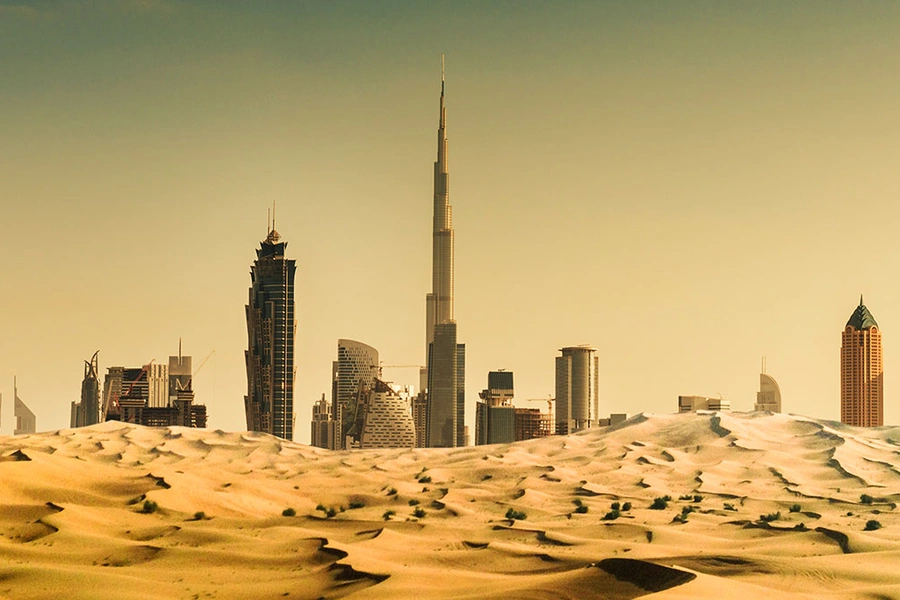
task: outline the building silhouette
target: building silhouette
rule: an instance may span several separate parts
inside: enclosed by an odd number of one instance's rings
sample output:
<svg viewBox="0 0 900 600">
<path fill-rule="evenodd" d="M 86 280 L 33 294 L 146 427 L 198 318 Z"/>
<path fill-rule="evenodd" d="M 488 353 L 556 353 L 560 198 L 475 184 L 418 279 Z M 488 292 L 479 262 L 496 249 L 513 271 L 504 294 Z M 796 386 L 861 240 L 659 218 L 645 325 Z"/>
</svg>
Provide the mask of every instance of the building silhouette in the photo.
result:
<svg viewBox="0 0 900 600">
<path fill-rule="evenodd" d="M 313 405 L 313 409 L 311 427 L 311 446 L 327 449 L 334 449 L 334 422 L 332 419 L 331 406 L 323 393 L 321 399 Z"/>
<path fill-rule="evenodd" d="M 859 305 L 849 318 L 842 333 L 841 358 L 841 422 L 849 425 L 870 427 L 883 425 L 883 373 L 881 332 L 877 322 L 864 304 L 861 295 Z"/>
<path fill-rule="evenodd" d="M 244 401 L 247 426 L 248 430 L 267 433 L 292 441 L 295 418 L 293 403 L 295 382 L 294 351 L 296 328 L 294 295 L 295 261 L 285 257 L 286 243 L 281 241 L 273 218 L 270 231 L 256 252 L 257 257 L 250 269 L 251 281 L 246 316 L 248 335 L 248 349 L 245 354 L 248 388 Z"/>
<path fill-rule="evenodd" d="M 70 427 L 78 427 L 87 426 L 99 423 L 101 417 L 100 404 L 101 392 L 98 361 L 99 350 L 92 357 L 90 361 L 84 361 L 84 375 L 82 383 L 80 401 L 71 403 Z"/>
<path fill-rule="evenodd" d="M 475 445 L 506 443 L 516 442 L 517 420 L 517 412 L 512 403 L 514 395 L 514 382 L 513 373 L 509 371 L 491 371 L 488 375 L 488 387 L 479 394 L 480 401 L 476 401 Z M 523 431 L 526 425 L 523 421 L 522 425 Z"/>
<path fill-rule="evenodd" d="M 562 355 L 555 358 L 556 390 L 556 434 L 565 435 L 597 426 L 599 411 L 598 379 L 599 360 L 596 354 L 597 349 L 586 345 L 560 348 Z"/>
<path fill-rule="evenodd" d="M 335 424 L 336 433 L 333 441 L 334 449 L 342 449 L 350 447 L 347 441 L 348 437 L 358 442 L 363 423 L 362 407 L 358 403 L 359 391 L 364 388 L 372 388 L 379 373 L 379 353 L 375 348 L 356 340 L 338 339 L 337 360 L 332 363 L 332 418 Z"/>
<path fill-rule="evenodd" d="M 32 434 L 36 432 L 36 416 L 19 397 L 17 391 L 17 381 L 14 377 L 14 416 L 16 420 L 14 435 L 27 434 Z"/>
<path fill-rule="evenodd" d="M 698 396 L 678 396 L 678 413 L 685 413 L 700 411 L 700 410 L 719 411 L 730 411 L 731 407 L 730 400 L 719 398 L 713 398 Z"/>
<path fill-rule="evenodd" d="M 455 447 L 466 445 L 465 424 L 465 345 L 458 343 L 454 307 L 454 232 L 452 224 L 452 208 L 449 202 L 448 142 L 446 134 L 445 86 L 442 55 L 441 91 L 440 97 L 437 158 L 434 164 L 433 227 L 433 253 L 432 290 L 426 297 L 426 369 L 420 373 L 420 387 L 426 390 L 426 446 L 431 447 Z"/>
<path fill-rule="evenodd" d="M 782 404 L 780 388 L 775 379 L 766 373 L 765 362 L 763 358 L 762 372 L 760 374 L 760 387 L 754 409 L 756 411 L 762 411 L 776 413 L 782 412 Z"/>
</svg>

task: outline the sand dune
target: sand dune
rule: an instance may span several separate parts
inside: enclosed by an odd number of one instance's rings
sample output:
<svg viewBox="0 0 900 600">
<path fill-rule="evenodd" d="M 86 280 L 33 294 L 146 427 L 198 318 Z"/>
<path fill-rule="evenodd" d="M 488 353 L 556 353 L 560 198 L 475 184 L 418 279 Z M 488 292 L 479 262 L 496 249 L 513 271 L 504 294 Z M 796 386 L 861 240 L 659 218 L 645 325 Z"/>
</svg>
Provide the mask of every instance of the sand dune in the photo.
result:
<svg viewBox="0 0 900 600">
<path fill-rule="evenodd" d="M 0 597 L 5 598 L 450 598 L 716 598 L 741 596 L 831 598 L 900 597 L 900 520 L 895 509 L 900 496 L 900 428 L 862 429 L 791 415 L 714 413 L 675 415 L 639 415 L 618 426 L 565 437 L 476 448 L 331 452 L 252 433 L 183 429 L 151 429 L 119 423 L 0 440 Z M 651 510 L 655 498 L 671 496 L 664 510 Z M 526 517 L 513 520 L 506 516 L 510 508 Z M 613 502 L 632 506 L 611 514 Z M 867 532 L 871 519 L 884 527 Z"/>
</svg>

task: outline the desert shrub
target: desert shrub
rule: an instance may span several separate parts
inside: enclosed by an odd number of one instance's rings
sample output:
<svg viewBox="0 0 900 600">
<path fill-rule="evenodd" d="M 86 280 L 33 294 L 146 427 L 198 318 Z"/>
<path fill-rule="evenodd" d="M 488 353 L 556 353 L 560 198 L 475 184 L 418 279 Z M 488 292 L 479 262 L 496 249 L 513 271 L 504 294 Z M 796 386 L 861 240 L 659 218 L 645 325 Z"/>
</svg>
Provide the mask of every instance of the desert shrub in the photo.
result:
<svg viewBox="0 0 900 600">
<path fill-rule="evenodd" d="M 583 504 L 581 504 L 576 507 L 575 512 L 579 514 L 584 514 L 588 512 L 588 506 Z"/>
<path fill-rule="evenodd" d="M 624 512 L 630 511 L 632 508 L 632 506 L 631 502 L 626 502 L 622 505 L 621 510 Z"/>
<path fill-rule="evenodd" d="M 871 504 L 874 502 L 874 498 L 871 496 L 867 494 L 861 494 L 860 498 L 860 502 L 867 505 Z"/>
<path fill-rule="evenodd" d="M 327 510 L 325 506 L 321 504 L 319 504 L 316 506 L 316 510 L 325 512 Z"/>
<path fill-rule="evenodd" d="M 679 496 L 679 500 L 684 501 L 688 501 L 692 500 L 693 496 L 690 494 L 687 494 Z"/>
<path fill-rule="evenodd" d="M 349 509 L 358 509 L 363 508 L 365 507 L 365 503 L 357 500 L 358 501 L 351 501 L 349 504 Z"/>
<path fill-rule="evenodd" d="M 577 506 L 581 506 L 583 503 L 584 502 L 580 499 L 577 498 L 573 500 L 573 504 L 574 504 Z"/>
<path fill-rule="evenodd" d="M 865 525 L 864 530 L 869 531 L 873 531 L 882 528 L 882 526 L 879 521 L 875 520 L 868 520 Z"/>
<path fill-rule="evenodd" d="M 423 476 L 418 479 L 419 484 L 420 483 L 427 484 L 432 482 L 432 478 L 429 476 Z"/>
<path fill-rule="evenodd" d="M 383 513 L 382 518 L 386 521 L 396 514 L 394 510 L 388 510 Z"/>
<path fill-rule="evenodd" d="M 651 503 L 650 509 L 655 510 L 664 510 L 668 507 L 668 502 L 667 497 L 659 497 L 655 498 L 652 504 Z"/>
<path fill-rule="evenodd" d="M 681 513 L 686 517 L 690 513 L 694 512 L 694 507 L 690 506 L 683 506 L 682 509 Z"/>
<path fill-rule="evenodd" d="M 426 513 L 427 512 L 420 507 L 416 507 L 413 512 L 413 516 L 417 518 L 421 518 L 425 517 Z"/>
<path fill-rule="evenodd" d="M 779 520 L 781 516 L 780 510 L 779 512 L 771 513 L 763 515 L 760 515 L 759 520 L 766 522 L 771 522 Z"/>
<path fill-rule="evenodd" d="M 526 513 L 519 511 L 514 510 L 513 508 L 509 508 L 506 513 L 506 518 L 513 520 L 525 520 L 527 517 Z"/>
<path fill-rule="evenodd" d="M 802 531 L 806 531 L 809 529 L 808 528 L 805 524 L 805 523 L 800 522 L 802 523 L 798 523 L 792 528 L 795 530 Z"/>
<path fill-rule="evenodd" d="M 143 504 L 141 512 L 145 514 L 155 513 L 158 509 L 157 503 L 151 500 L 145 500 Z"/>
<path fill-rule="evenodd" d="M 737 510 L 732 504 L 728 503 L 724 503 L 723 508 L 724 510 L 729 511 L 737 511 Z"/>
<path fill-rule="evenodd" d="M 793 504 L 789 509 L 791 513 L 799 513 L 801 510 L 801 505 L 799 504 Z"/>
<path fill-rule="evenodd" d="M 388 496 L 392 496 L 397 495 L 397 490 L 394 488 L 392 487 L 388 489 L 387 494 Z"/>
<path fill-rule="evenodd" d="M 326 511 L 326 518 L 333 518 L 337 513 L 336 509 L 333 507 L 329 507 Z"/>
<path fill-rule="evenodd" d="M 414 498 L 408 501 L 408 505 L 411 506 L 415 506 L 419 504 L 419 500 Z"/>
<path fill-rule="evenodd" d="M 198 521 L 201 520 L 205 520 L 206 516 L 204 512 L 202 511 L 194 512 L 193 519 Z"/>
<path fill-rule="evenodd" d="M 339 509 L 340 512 L 342 513 L 346 511 L 346 508 L 344 506 L 340 506 Z"/>
<path fill-rule="evenodd" d="M 673 518 L 673 522 L 678 523 L 686 523 L 688 519 L 688 513 L 680 513 L 682 514 L 678 514 Z"/>
<path fill-rule="evenodd" d="M 700 503 L 701 502 L 703 498 L 702 495 L 694 495 L 692 499 L 692 501 L 696 503 Z"/>
<path fill-rule="evenodd" d="M 482 480 L 484 481 L 492 479 L 492 475 L 490 474 L 485 474 L 484 476 L 483 474 Z"/>
<path fill-rule="evenodd" d="M 614 520 L 620 517 L 620 511 L 615 509 L 614 509 L 606 513 L 602 519 L 603 520 Z"/>
<path fill-rule="evenodd" d="M 611 509 L 614 510 L 619 510 L 620 508 L 620 503 L 618 502 L 613 502 L 611 505 Z"/>
<path fill-rule="evenodd" d="M 282 511 L 282 516 L 287 517 L 292 517 L 296 515 L 296 512 L 294 508 L 287 508 Z"/>
</svg>

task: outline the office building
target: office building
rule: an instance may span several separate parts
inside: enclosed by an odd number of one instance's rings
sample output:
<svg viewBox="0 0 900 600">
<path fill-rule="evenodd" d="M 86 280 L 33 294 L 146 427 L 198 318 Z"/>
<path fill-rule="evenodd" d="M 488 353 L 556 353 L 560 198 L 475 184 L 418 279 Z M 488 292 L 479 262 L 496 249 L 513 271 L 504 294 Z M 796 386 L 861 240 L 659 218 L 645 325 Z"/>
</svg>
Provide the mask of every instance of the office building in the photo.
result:
<svg viewBox="0 0 900 600">
<path fill-rule="evenodd" d="M 425 390 L 420 390 L 412 400 L 412 411 L 416 437 L 415 448 L 426 448 L 427 412 L 427 394 Z"/>
<path fill-rule="evenodd" d="M 14 416 L 16 420 L 14 435 L 27 434 L 32 434 L 36 432 L 36 416 L 19 397 L 17 391 L 17 381 L 14 377 Z"/>
<path fill-rule="evenodd" d="M 882 344 L 880 328 L 872 315 L 864 304 L 861 296 L 859 305 L 848 320 L 842 333 L 841 358 L 841 422 L 849 425 L 871 427 L 883 425 L 883 379 Z"/>
<path fill-rule="evenodd" d="M 295 417 L 293 404 L 295 380 L 294 351 L 296 328 L 294 295 L 295 261 L 285 257 L 287 243 L 282 241 L 273 220 L 267 236 L 256 252 L 257 258 L 251 267 L 251 286 L 249 290 L 249 301 L 245 308 L 248 333 L 248 349 L 245 354 L 248 387 L 244 402 L 248 430 L 268 433 L 287 440 L 292 440 Z"/>
<path fill-rule="evenodd" d="M 476 402 L 475 445 L 510 443 L 516 440 L 516 410 L 513 406 L 514 388 L 513 373 L 508 371 L 491 371 L 488 375 L 488 387 L 479 394 L 480 401 Z"/>
<path fill-rule="evenodd" d="M 709 411 L 731 411 L 730 401 L 722 398 L 711 398 L 699 396 L 678 396 L 678 412 L 683 413 L 694 412 L 702 410 Z"/>
<path fill-rule="evenodd" d="M 337 359 L 332 366 L 332 417 L 337 431 L 334 441 L 335 449 L 349 448 L 353 442 L 348 442 L 348 436 L 358 443 L 364 416 L 358 402 L 360 390 L 372 388 L 379 373 L 379 352 L 374 348 L 357 340 L 338 339 Z"/>
<path fill-rule="evenodd" d="M 515 408 L 515 426 L 514 441 L 522 441 L 539 438 L 547 437 L 552 434 L 553 425 L 551 419 L 551 413 L 545 413 L 537 408 Z"/>
<path fill-rule="evenodd" d="M 311 446 L 328 449 L 334 449 L 334 421 L 332 420 L 331 405 L 326 399 L 323 393 L 321 399 L 313 405 L 313 409 L 311 427 Z"/>
<path fill-rule="evenodd" d="M 361 449 L 392 448 L 414 448 L 416 441 L 416 433 L 412 415 L 411 396 L 408 389 L 396 389 L 379 379 L 375 379 L 372 386 L 366 389 L 362 400 L 363 412 L 363 426 L 359 445 Z"/>
<path fill-rule="evenodd" d="M 93 425 L 100 422 L 101 412 L 101 407 L 100 403 L 101 393 L 99 377 L 98 352 L 94 353 L 90 361 L 84 361 L 84 374 L 81 389 L 80 401 L 71 403 L 70 427 L 77 427 Z"/>
<path fill-rule="evenodd" d="M 596 354 L 597 349 L 586 345 L 560 348 L 562 355 L 555 358 L 556 392 L 556 434 L 565 435 L 597 426 L 599 403 L 598 384 L 599 360 Z"/>
<path fill-rule="evenodd" d="M 763 366 L 760 375 L 760 387 L 754 409 L 756 411 L 760 411 L 776 413 L 782 412 L 782 404 L 780 388 L 774 378 L 766 373 L 765 360 L 763 358 Z"/>
<path fill-rule="evenodd" d="M 449 170 L 446 126 L 445 87 L 442 56 L 441 92 L 440 96 L 437 157 L 434 164 L 432 290 L 426 297 L 426 368 L 420 374 L 420 387 L 427 390 L 426 413 L 426 446 L 431 447 L 458 447 L 466 444 L 465 411 L 465 345 L 457 343 L 457 326 L 454 313 L 454 232 L 452 222 L 452 208 L 449 201 Z"/>
</svg>

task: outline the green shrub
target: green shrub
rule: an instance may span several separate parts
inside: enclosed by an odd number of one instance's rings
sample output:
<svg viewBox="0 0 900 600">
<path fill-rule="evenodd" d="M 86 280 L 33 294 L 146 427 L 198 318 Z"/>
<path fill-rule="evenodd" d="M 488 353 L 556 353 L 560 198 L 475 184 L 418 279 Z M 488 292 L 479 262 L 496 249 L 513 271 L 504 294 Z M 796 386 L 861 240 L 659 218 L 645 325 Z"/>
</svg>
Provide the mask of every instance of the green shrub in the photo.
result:
<svg viewBox="0 0 900 600">
<path fill-rule="evenodd" d="M 316 506 L 316 510 L 325 512 L 327 510 L 325 506 L 321 504 L 319 504 Z"/>
<path fill-rule="evenodd" d="M 203 511 L 199 511 L 194 513 L 193 519 L 197 521 L 206 519 L 206 515 Z"/>
<path fill-rule="evenodd" d="M 581 506 L 583 503 L 581 499 L 576 498 L 573 502 L 576 506 Z"/>
<path fill-rule="evenodd" d="M 632 509 L 632 505 L 631 502 L 625 502 L 622 506 L 621 510 L 624 512 L 630 511 Z"/>
<path fill-rule="evenodd" d="M 295 509 L 289 507 L 289 508 L 284 509 L 282 512 L 282 516 L 287 517 L 292 517 L 296 515 L 296 513 Z"/>
<path fill-rule="evenodd" d="M 141 512 L 147 514 L 153 513 L 157 511 L 158 507 L 157 503 L 151 500 L 145 500 Z"/>
<path fill-rule="evenodd" d="M 805 523 L 800 522 L 802 523 L 797 523 L 793 528 L 794 530 L 801 531 L 806 531 L 809 529 L 808 528 L 805 524 Z"/>
<path fill-rule="evenodd" d="M 703 498 L 702 495 L 694 495 L 692 500 L 696 503 L 700 503 L 701 502 Z"/>
<path fill-rule="evenodd" d="M 605 514 L 602 520 L 614 520 L 618 518 L 619 518 L 620 514 L 619 510 L 614 509 Z"/>
<path fill-rule="evenodd" d="M 767 523 L 779 520 L 781 516 L 780 510 L 779 512 L 771 513 L 764 515 L 760 515 L 759 520 Z"/>
<path fill-rule="evenodd" d="M 363 508 L 365 507 L 365 503 L 361 501 L 351 501 L 349 504 L 349 509 L 358 509 Z"/>
<path fill-rule="evenodd" d="M 681 495 L 678 499 L 682 501 L 691 501 L 693 496 L 690 494 L 686 494 L 685 495 Z"/>
<path fill-rule="evenodd" d="M 427 484 L 432 482 L 432 478 L 429 476 L 423 476 L 418 479 L 419 484 L 420 483 Z"/>
<path fill-rule="evenodd" d="M 394 488 L 392 487 L 388 489 L 387 494 L 389 496 L 393 496 L 397 494 L 397 490 Z"/>
<path fill-rule="evenodd" d="M 618 502 L 613 502 L 611 505 L 611 510 L 619 510 L 620 508 L 620 503 Z"/>
<path fill-rule="evenodd" d="M 575 512 L 580 514 L 584 514 L 588 512 L 588 510 L 589 510 L 587 505 L 581 504 L 576 507 Z"/>
<path fill-rule="evenodd" d="M 426 516 L 426 511 L 424 510 L 420 507 L 416 507 L 413 512 L 413 516 L 420 519 Z"/>
<path fill-rule="evenodd" d="M 492 479 L 492 475 L 490 474 L 486 474 L 482 476 L 482 481 L 484 481 Z"/>
<path fill-rule="evenodd" d="M 685 517 L 689 514 L 695 511 L 693 506 L 683 506 L 681 512 Z"/>
<path fill-rule="evenodd" d="M 396 514 L 394 510 L 388 510 L 383 513 L 382 518 L 386 521 Z"/>
<path fill-rule="evenodd" d="M 527 517 L 526 513 L 519 511 L 514 510 L 513 508 L 509 508 L 506 513 L 506 518 L 512 520 L 525 520 Z"/>
<path fill-rule="evenodd" d="M 862 494 L 860 497 L 860 502 L 863 504 L 869 505 L 873 503 L 875 499 L 871 496 L 867 494 Z"/>
<path fill-rule="evenodd" d="M 336 509 L 333 507 L 329 507 L 326 512 L 326 518 L 333 518 L 337 513 Z"/>
<path fill-rule="evenodd" d="M 723 508 L 724 510 L 729 511 L 737 511 L 737 510 L 732 504 L 728 503 L 724 503 Z"/>
<path fill-rule="evenodd" d="M 867 520 L 864 530 L 867 531 L 873 531 L 882 528 L 882 526 L 879 521 L 875 520 Z"/>
<path fill-rule="evenodd" d="M 419 504 L 421 502 L 417 499 L 413 498 L 408 501 L 408 505 L 411 506 L 415 506 Z"/>
<path fill-rule="evenodd" d="M 673 518 L 673 522 L 678 523 L 686 523 L 688 519 L 688 514 L 690 513 L 680 513 L 682 514 L 678 514 Z"/>
<path fill-rule="evenodd" d="M 650 507 L 650 509 L 655 510 L 664 510 L 668 507 L 668 502 L 667 497 L 656 497 Z"/>
<path fill-rule="evenodd" d="M 801 510 L 801 506 L 802 505 L 794 503 L 789 509 L 791 513 L 799 513 Z"/>
</svg>

